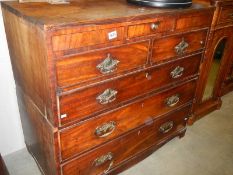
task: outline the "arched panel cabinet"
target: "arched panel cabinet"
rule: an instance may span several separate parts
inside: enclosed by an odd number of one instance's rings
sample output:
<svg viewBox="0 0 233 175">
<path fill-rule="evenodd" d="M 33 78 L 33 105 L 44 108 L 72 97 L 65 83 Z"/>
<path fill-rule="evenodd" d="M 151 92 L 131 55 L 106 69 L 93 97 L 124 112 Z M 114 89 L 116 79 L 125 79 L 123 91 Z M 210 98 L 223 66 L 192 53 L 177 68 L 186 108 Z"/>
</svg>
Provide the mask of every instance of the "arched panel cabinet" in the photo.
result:
<svg viewBox="0 0 233 175">
<path fill-rule="evenodd" d="M 202 65 L 200 71 L 200 76 L 198 82 L 195 102 L 193 105 L 193 114 L 189 120 L 189 124 L 191 124 L 205 115 L 209 113 L 214 110 L 221 108 L 221 96 L 233 90 L 233 0 L 221 0 L 219 1 L 211 1 L 210 4 L 216 6 L 216 8 L 213 19 L 211 29 L 206 47 L 206 52 L 204 56 Z M 203 0 L 203 3 L 207 3 L 207 1 Z"/>
</svg>

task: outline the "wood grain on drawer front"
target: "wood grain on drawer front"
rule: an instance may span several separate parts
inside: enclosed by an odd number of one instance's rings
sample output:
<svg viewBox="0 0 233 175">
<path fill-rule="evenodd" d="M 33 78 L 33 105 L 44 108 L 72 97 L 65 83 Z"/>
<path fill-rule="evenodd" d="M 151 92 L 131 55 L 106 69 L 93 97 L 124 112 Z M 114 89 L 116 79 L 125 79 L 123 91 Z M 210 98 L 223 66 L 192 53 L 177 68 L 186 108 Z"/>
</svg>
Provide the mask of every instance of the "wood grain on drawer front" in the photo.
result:
<svg viewBox="0 0 233 175">
<path fill-rule="evenodd" d="M 102 143 L 110 140 L 128 131 L 146 123 L 150 123 L 153 119 L 157 117 L 175 109 L 189 102 L 191 102 L 194 96 L 195 88 L 195 80 L 188 83 L 164 92 L 162 93 L 156 94 L 149 98 L 137 102 L 121 108 L 112 112 L 107 113 L 91 119 L 83 123 L 78 125 L 71 128 L 65 129 L 60 133 L 61 147 L 61 153 L 62 159 L 66 159 L 72 156 L 79 154 L 84 151 L 96 146 Z M 174 97 L 174 96 L 178 95 L 179 101 L 175 104 L 170 106 L 166 104 L 167 100 Z M 101 127 L 107 130 L 104 131 L 100 130 Z M 98 132 L 99 130 L 102 132 Z M 97 128 L 97 134 L 96 133 Z"/>
<path fill-rule="evenodd" d="M 154 41 L 152 52 L 152 63 L 165 60 L 174 57 L 183 56 L 189 53 L 203 49 L 205 45 L 206 38 L 207 32 L 206 30 L 202 31 L 195 32 L 169 37 L 167 37 L 160 39 Z"/>
<path fill-rule="evenodd" d="M 159 66 L 144 72 L 142 72 L 135 74 L 119 79 L 105 83 L 73 93 L 66 95 L 60 97 L 60 111 L 61 115 L 65 114 L 67 116 L 61 119 L 61 124 L 65 124 L 74 121 L 82 120 L 88 116 L 93 115 L 99 112 L 115 106 L 120 103 L 131 99 L 137 96 L 142 95 L 151 91 L 162 87 L 166 85 L 190 76 L 197 74 L 201 56 L 201 54 L 189 57 Z M 110 88 L 112 92 L 117 91 L 117 95 L 112 95 L 113 100 L 107 104 L 100 104 L 96 98 L 106 90 Z M 107 96 L 111 96 L 110 94 Z"/>
<path fill-rule="evenodd" d="M 105 170 L 109 169 L 121 164 L 124 161 L 154 145 L 158 144 L 159 140 L 161 140 L 166 137 L 176 132 L 180 132 L 184 130 L 186 125 L 185 119 L 189 114 L 190 108 L 189 106 L 163 117 L 160 119 L 153 121 L 153 120 L 142 127 L 134 131 L 129 133 L 123 137 L 117 139 L 107 143 L 96 149 L 77 158 L 72 160 L 68 163 L 62 166 L 63 175 L 95 175 L 104 173 Z M 162 127 L 168 123 L 173 123 L 165 128 L 165 132 L 162 131 Z M 102 157 L 102 162 L 98 164 L 97 163 L 101 159 Z"/>
<path fill-rule="evenodd" d="M 145 65 L 147 61 L 149 42 L 147 41 L 145 42 L 137 43 L 115 48 L 98 51 L 81 55 L 75 56 L 61 60 L 57 61 L 56 65 L 57 71 L 57 76 L 58 86 L 63 87 L 61 86 L 66 86 L 71 85 L 89 80 L 93 80 L 93 79 L 110 77 L 113 75 L 134 69 L 141 68 Z"/>
<path fill-rule="evenodd" d="M 148 20 L 139 24 L 132 25 L 128 26 L 128 38 L 138 37 L 140 36 L 151 35 L 159 32 L 172 31 L 174 28 L 175 22 L 175 18 L 158 18 L 160 19 L 156 19 L 148 21 Z"/>
<path fill-rule="evenodd" d="M 218 21 L 218 23 L 220 23 L 233 22 L 233 4 L 231 5 L 221 7 L 220 11 L 220 15 Z"/>
<path fill-rule="evenodd" d="M 124 34 L 124 27 L 120 27 L 116 28 L 105 29 L 90 31 L 75 33 L 64 34 L 60 35 L 52 36 L 52 41 L 53 51 L 58 51 L 74 49 L 82 47 L 92 46 L 120 40 L 123 40 Z"/>
<path fill-rule="evenodd" d="M 211 25 L 213 12 L 207 11 L 209 12 L 195 12 L 195 14 L 186 14 L 181 16 L 180 15 L 178 19 L 177 17 L 176 25 L 176 29 L 177 31 L 182 30 L 192 29 L 201 28 L 209 27 Z"/>
</svg>

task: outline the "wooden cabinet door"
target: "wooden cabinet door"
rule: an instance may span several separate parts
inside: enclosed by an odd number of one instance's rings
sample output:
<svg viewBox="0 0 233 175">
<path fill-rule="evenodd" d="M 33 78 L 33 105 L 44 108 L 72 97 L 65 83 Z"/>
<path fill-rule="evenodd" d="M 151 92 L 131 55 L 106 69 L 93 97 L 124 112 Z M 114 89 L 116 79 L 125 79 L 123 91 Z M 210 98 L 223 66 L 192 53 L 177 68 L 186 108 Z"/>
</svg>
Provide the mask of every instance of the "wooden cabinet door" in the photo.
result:
<svg viewBox="0 0 233 175">
<path fill-rule="evenodd" d="M 201 67 L 200 72 L 200 77 L 198 83 L 196 94 L 196 101 L 193 106 L 193 110 L 195 118 L 195 120 L 201 115 L 203 115 L 221 106 L 221 101 L 220 99 L 225 82 L 227 78 L 227 73 L 230 68 L 232 62 L 233 42 L 233 34 L 232 36 L 233 27 L 227 27 L 225 28 L 217 29 L 210 33 L 209 40 L 206 47 L 207 47 Z M 213 71 L 213 64 L 218 64 L 216 70 Z M 208 88 L 211 89 L 208 96 L 206 98 L 206 93 L 208 93 Z M 215 63 L 215 58 L 219 59 L 217 63 Z M 208 83 L 212 81 L 212 84 Z"/>
</svg>

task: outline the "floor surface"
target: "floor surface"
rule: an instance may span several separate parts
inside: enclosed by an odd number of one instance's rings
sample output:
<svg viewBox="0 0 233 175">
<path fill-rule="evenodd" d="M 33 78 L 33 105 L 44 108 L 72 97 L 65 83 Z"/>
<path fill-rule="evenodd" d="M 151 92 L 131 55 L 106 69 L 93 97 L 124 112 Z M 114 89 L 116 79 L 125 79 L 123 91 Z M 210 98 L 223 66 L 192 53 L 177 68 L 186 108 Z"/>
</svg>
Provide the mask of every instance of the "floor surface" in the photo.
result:
<svg viewBox="0 0 233 175">
<path fill-rule="evenodd" d="M 222 108 L 208 115 L 190 127 L 188 127 L 185 137 L 181 139 L 176 138 L 172 140 L 143 161 L 124 172 L 120 175 L 233 175 L 233 92 L 221 98 L 223 99 L 223 104 Z M 4 157 L 8 168 L 11 175 L 41 175 L 33 159 L 25 149 L 19 151 Z"/>
</svg>

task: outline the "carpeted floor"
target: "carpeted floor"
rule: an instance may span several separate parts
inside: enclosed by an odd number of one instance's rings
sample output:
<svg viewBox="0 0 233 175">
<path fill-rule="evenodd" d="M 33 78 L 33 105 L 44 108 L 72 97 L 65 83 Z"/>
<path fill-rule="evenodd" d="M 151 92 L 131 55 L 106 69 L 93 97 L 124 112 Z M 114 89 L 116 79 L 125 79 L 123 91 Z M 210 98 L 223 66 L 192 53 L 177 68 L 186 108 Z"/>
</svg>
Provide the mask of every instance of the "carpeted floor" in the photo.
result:
<svg viewBox="0 0 233 175">
<path fill-rule="evenodd" d="M 221 98 L 223 99 L 223 104 L 222 108 L 208 115 L 204 118 L 200 120 L 192 126 L 188 128 L 187 132 L 184 138 L 180 139 L 176 138 L 165 145 L 143 161 L 124 172 L 120 175 L 233 175 L 233 92 Z M 8 167 L 9 171 L 11 175 L 41 175 L 34 161 L 24 148 L 23 150 L 14 153 L 5 157 L 4 158 Z"/>
</svg>

